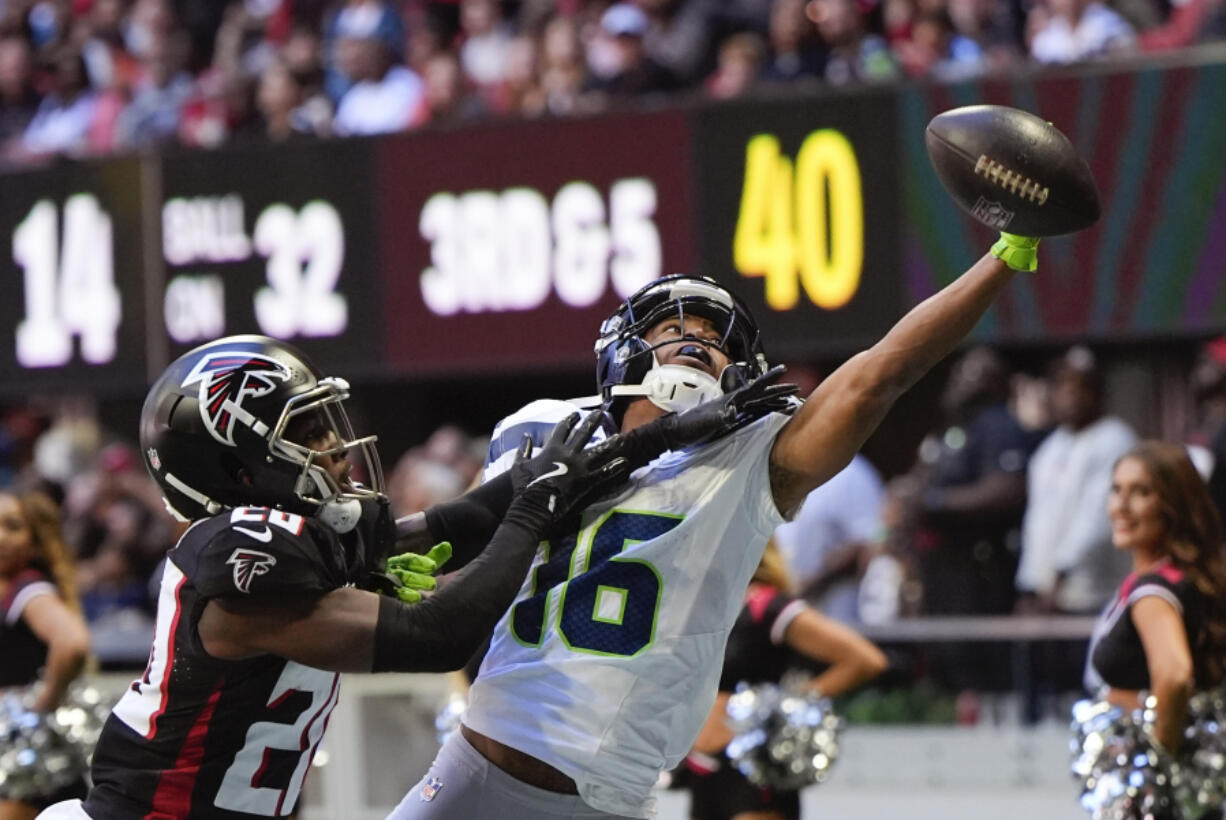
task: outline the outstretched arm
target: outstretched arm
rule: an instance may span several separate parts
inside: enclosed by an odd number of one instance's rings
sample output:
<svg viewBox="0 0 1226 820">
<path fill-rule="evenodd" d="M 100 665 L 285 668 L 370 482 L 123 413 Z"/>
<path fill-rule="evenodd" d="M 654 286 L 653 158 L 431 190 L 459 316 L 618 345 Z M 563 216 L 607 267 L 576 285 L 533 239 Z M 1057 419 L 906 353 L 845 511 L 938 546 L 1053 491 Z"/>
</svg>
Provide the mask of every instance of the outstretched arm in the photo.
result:
<svg viewBox="0 0 1226 820">
<path fill-rule="evenodd" d="M 843 468 L 880 423 L 896 399 L 964 339 L 1015 273 L 1000 260 L 987 254 L 958 279 L 908 312 L 877 344 L 851 358 L 822 383 L 777 436 L 770 456 L 771 486 L 776 505 L 783 513 L 793 513 L 808 493 Z"/>
<path fill-rule="evenodd" d="M 583 450 L 600 420 L 595 412 L 579 425 L 577 414 L 559 423 L 538 457 L 529 460 L 531 441 L 526 441 L 510 471 L 515 496 L 488 548 L 455 578 L 426 601 L 408 606 L 392 598 L 346 587 L 322 594 L 280 598 L 210 599 L 199 619 L 198 632 L 205 649 L 216 657 L 234 660 L 270 654 L 331 671 L 446 671 L 460 668 L 474 653 L 511 603 L 524 580 L 542 535 L 552 523 L 585 506 L 590 493 L 605 492 L 624 480 L 627 472 L 622 458 L 594 460 Z"/>
<path fill-rule="evenodd" d="M 297 596 L 276 601 L 228 598 L 209 601 L 199 621 L 199 633 L 206 650 L 215 657 L 236 660 L 268 653 L 317 668 L 340 672 L 400 671 L 409 672 L 438 672 L 461 668 L 489 634 L 521 586 L 539 542 L 537 527 L 516 522 L 513 507 L 486 551 L 436 593 L 420 603 L 408 605 L 391 598 L 348 587 L 333 590 L 321 596 Z"/>
</svg>

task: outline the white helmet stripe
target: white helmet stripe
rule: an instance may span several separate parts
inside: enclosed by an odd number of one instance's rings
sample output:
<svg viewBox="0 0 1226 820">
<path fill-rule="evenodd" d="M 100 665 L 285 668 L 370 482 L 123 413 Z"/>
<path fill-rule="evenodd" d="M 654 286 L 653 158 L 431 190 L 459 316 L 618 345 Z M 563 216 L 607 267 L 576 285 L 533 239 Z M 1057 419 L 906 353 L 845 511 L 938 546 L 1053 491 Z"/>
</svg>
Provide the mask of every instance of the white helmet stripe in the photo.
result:
<svg viewBox="0 0 1226 820">
<path fill-rule="evenodd" d="M 222 505 L 218 503 L 186 484 L 173 474 L 167 472 L 163 474 L 164 480 L 182 494 L 206 509 L 209 514 L 215 514 L 222 509 Z"/>
</svg>

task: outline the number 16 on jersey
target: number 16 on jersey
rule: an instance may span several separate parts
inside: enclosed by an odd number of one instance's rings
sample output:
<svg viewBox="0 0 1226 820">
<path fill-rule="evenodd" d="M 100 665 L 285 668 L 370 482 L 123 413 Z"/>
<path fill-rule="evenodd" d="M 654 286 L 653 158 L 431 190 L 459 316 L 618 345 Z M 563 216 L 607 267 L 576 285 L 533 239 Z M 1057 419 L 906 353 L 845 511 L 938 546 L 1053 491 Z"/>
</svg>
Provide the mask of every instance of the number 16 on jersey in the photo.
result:
<svg viewBox="0 0 1226 820">
<path fill-rule="evenodd" d="M 660 572 L 647 560 L 619 556 L 631 545 L 655 539 L 681 524 L 684 517 L 647 512 L 614 510 L 575 533 L 545 543 L 546 559 L 534 569 L 531 595 L 513 605 L 508 627 L 516 641 L 532 648 L 542 644 L 551 609 L 557 613 L 556 626 L 559 636 L 570 651 L 622 657 L 635 656 L 653 643 L 663 587 Z M 551 595 L 552 589 L 561 585 L 559 596 Z"/>
</svg>

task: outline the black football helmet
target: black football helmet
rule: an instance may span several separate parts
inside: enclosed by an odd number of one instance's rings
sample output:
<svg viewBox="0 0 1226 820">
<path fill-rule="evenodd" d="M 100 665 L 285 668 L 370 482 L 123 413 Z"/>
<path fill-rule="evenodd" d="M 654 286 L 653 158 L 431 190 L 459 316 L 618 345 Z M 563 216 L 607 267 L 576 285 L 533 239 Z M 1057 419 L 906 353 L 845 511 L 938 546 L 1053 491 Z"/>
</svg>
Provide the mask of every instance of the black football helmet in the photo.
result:
<svg viewBox="0 0 1226 820">
<path fill-rule="evenodd" d="M 737 387 L 765 373 L 769 368 L 761 343 L 759 327 L 744 302 L 710 277 L 677 274 L 657 279 L 630 296 L 603 322 L 596 345 L 597 379 L 603 406 L 618 425 L 628 398 L 644 396 L 664 409 L 681 411 Z M 654 350 L 677 339 L 650 346 L 643 335 L 664 319 L 697 315 L 712 322 L 722 335 L 717 343 L 691 337 L 693 341 L 718 348 L 730 362 L 717 380 L 691 368 L 658 364 Z"/>
<path fill-rule="evenodd" d="M 322 519 L 340 533 L 353 528 L 361 514 L 361 501 L 381 498 L 383 479 L 373 436 L 355 437 L 343 406 L 350 392 L 345 380 L 324 376 L 300 351 L 281 341 L 253 334 L 223 338 L 196 348 L 171 363 L 151 388 L 142 409 L 140 431 L 141 447 L 147 469 L 158 484 L 170 512 L 183 521 L 213 516 L 226 507 L 267 506 Z M 319 462 L 330 457 L 343 457 L 362 473 L 363 485 L 346 479 L 340 484 Z M 334 445 L 325 450 L 312 449 L 311 444 L 328 440 Z"/>
</svg>

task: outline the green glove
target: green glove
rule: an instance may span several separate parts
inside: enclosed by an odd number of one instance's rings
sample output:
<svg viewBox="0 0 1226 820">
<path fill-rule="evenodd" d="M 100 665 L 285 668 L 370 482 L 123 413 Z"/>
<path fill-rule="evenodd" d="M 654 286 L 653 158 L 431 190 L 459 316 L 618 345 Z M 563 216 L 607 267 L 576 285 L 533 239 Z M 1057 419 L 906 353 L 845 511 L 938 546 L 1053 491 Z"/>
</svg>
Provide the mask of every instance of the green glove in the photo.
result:
<svg viewBox="0 0 1226 820">
<path fill-rule="evenodd" d="M 452 548 L 450 542 L 441 542 L 429 550 L 426 554 L 405 553 L 388 558 L 386 573 L 396 584 L 393 591 L 395 596 L 404 603 L 416 603 L 422 599 L 421 590 L 433 590 L 436 586 L 436 580 L 433 576 L 452 556 Z"/>
<path fill-rule="evenodd" d="M 992 246 L 990 253 L 1001 260 L 1013 270 L 1030 272 L 1037 270 L 1037 248 L 1041 239 L 1037 237 L 1027 237 L 1001 232 L 999 240 Z"/>
</svg>

